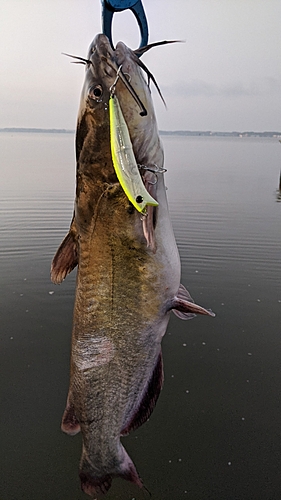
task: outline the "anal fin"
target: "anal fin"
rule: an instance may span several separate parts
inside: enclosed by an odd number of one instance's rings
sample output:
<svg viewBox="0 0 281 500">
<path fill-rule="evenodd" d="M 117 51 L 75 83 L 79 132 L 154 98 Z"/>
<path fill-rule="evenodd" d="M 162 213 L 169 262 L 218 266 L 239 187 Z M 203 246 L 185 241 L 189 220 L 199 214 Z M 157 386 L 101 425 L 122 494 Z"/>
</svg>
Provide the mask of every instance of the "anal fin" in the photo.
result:
<svg viewBox="0 0 281 500">
<path fill-rule="evenodd" d="M 160 351 L 154 370 L 144 395 L 140 405 L 137 409 L 131 420 L 121 431 L 121 435 L 126 435 L 135 430 L 148 420 L 155 406 L 161 390 L 163 383 L 164 378 L 163 369 L 162 352 Z"/>
</svg>

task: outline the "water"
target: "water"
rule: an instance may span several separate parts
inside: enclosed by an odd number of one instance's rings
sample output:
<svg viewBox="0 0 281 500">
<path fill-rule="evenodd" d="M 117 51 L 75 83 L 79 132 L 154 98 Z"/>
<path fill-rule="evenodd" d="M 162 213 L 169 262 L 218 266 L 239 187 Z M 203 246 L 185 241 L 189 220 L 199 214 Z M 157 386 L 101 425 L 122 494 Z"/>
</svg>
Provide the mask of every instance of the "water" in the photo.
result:
<svg viewBox="0 0 281 500">
<path fill-rule="evenodd" d="M 281 373 L 280 369 L 281 349 L 281 254 L 280 205 L 277 201 L 281 148 L 277 139 L 180 137 L 164 137 L 163 139 L 166 155 L 167 181 L 171 215 L 182 261 L 182 281 L 197 302 L 217 312 L 216 319 L 200 317 L 186 323 L 173 316 L 163 342 L 165 382 L 161 396 L 150 421 L 123 441 L 132 457 L 145 484 L 155 500 L 281 500 L 280 458 L 281 454 Z M 81 436 L 70 438 L 59 431 L 68 387 L 70 339 L 75 282 L 75 272 L 59 287 L 49 281 L 50 260 L 67 231 L 72 216 L 75 174 L 73 135 L 1 133 L 0 138 L 1 146 L 1 246 L 0 251 L 1 273 L 1 335 L 0 365 L 1 417 L 0 500 L 75 500 L 87 498 L 80 490 L 78 469 L 81 447 Z M 115 480 L 107 499 L 125 500 L 150 498 L 148 494 L 121 480 Z"/>
</svg>

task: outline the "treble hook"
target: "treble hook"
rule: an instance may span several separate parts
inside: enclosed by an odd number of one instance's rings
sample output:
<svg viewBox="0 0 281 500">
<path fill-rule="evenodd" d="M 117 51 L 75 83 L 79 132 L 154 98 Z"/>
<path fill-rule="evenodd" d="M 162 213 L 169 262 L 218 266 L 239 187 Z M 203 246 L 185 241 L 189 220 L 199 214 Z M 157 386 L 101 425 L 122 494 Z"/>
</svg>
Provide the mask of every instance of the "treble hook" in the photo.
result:
<svg viewBox="0 0 281 500">
<path fill-rule="evenodd" d="M 144 9 L 141 0 L 101 0 L 102 6 L 102 29 L 103 33 L 107 36 L 113 49 L 112 32 L 112 24 L 113 14 L 116 12 L 120 12 L 128 9 L 132 11 L 135 16 L 139 26 L 141 35 L 141 42 L 139 48 L 146 46 L 148 42 L 148 26 L 146 17 Z M 139 58 L 141 55 L 139 53 Z"/>
<path fill-rule="evenodd" d="M 119 78 L 122 67 L 122 65 L 121 64 L 118 68 L 117 72 L 116 73 L 116 77 L 113 83 L 109 88 L 110 96 L 113 97 L 115 93 L 115 89 L 117 82 Z"/>
</svg>

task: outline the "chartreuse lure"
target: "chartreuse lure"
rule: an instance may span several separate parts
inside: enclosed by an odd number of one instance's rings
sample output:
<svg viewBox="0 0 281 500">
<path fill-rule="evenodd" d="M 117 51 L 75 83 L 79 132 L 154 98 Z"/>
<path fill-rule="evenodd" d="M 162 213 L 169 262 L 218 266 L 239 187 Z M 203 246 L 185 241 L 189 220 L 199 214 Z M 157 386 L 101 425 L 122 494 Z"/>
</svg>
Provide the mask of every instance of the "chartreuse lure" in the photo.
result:
<svg viewBox="0 0 281 500">
<path fill-rule="evenodd" d="M 137 165 L 132 146 L 128 129 L 118 100 L 115 94 L 112 93 L 109 100 L 110 132 L 111 151 L 114 168 L 118 179 L 128 199 L 139 212 L 146 213 L 146 205 L 158 206 L 158 202 L 149 194 L 144 185 Z"/>
</svg>

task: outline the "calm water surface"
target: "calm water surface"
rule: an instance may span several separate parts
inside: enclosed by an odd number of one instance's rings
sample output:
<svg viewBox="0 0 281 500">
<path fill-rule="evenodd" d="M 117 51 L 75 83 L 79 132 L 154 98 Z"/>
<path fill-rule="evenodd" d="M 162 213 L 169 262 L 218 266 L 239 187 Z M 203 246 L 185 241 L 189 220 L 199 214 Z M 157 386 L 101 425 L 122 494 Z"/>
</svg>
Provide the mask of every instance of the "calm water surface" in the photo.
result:
<svg viewBox="0 0 281 500">
<path fill-rule="evenodd" d="M 163 342 L 165 382 L 161 396 L 150 421 L 123 441 L 154 500 L 280 500 L 281 496 L 281 251 L 281 204 L 276 202 L 281 158 L 281 146 L 277 139 L 178 137 L 163 137 L 168 172 L 166 178 L 172 220 L 182 260 L 182 281 L 197 302 L 217 312 L 216 319 L 201 317 L 183 323 L 173 315 Z M 75 175 L 73 135 L 1 133 L 0 137 L 1 151 L 1 178 L 0 195 L 1 224 L 0 239 L 1 330 L 0 371 L 1 409 L 0 500 L 80 500 L 88 498 L 80 490 L 78 470 L 81 448 L 81 436 L 70 438 L 59 431 L 68 388 L 70 340 L 75 283 L 75 272 L 59 287 L 49 281 L 50 262 L 60 242 L 66 233 L 72 216 Z M 115 480 L 107 498 L 113 500 L 149 499 L 148 494 L 121 480 Z"/>
</svg>

